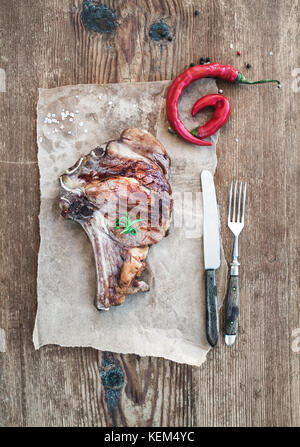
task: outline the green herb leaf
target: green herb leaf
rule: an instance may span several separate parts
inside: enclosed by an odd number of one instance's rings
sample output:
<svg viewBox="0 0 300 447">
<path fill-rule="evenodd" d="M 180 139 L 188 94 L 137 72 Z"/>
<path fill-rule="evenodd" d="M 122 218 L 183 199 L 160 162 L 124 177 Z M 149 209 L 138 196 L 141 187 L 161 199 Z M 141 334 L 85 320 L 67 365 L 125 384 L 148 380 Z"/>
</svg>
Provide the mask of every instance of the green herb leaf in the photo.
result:
<svg viewBox="0 0 300 447">
<path fill-rule="evenodd" d="M 114 229 L 119 229 L 124 228 L 122 232 L 121 230 L 121 234 L 132 234 L 134 237 L 137 233 L 137 229 L 133 227 L 133 223 L 134 224 L 138 222 L 144 221 L 146 219 L 136 219 L 132 221 L 130 221 L 129 215 L 127 212 L 126 215 L 121 217 L 118 219 L 117 220 Z"/>
</svg>

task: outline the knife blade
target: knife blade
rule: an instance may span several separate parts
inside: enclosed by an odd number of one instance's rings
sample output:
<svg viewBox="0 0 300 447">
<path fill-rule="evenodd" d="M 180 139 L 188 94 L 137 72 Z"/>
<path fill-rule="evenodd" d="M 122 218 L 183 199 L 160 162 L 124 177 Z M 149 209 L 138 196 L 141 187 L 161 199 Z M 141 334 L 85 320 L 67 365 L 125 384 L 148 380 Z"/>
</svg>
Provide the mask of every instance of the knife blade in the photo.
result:
<svg viewBox="0 0 300 447">
<path fill-rule="evenodd" d="M 217 299 L 216 276 L 216 271 L 220 266 L 220 244 L 219 221 L 219 217 L 213 177 L 209 171 L 205 170 L 201 174 L 202 193 L 203 201 L 203 242 L 204 256 L 205 278 L 206 312 L 206 331 L 207 339 L 211 346 L 215 346 L 218 340 L 219 334 L 218 297 Z"/>
</svg>

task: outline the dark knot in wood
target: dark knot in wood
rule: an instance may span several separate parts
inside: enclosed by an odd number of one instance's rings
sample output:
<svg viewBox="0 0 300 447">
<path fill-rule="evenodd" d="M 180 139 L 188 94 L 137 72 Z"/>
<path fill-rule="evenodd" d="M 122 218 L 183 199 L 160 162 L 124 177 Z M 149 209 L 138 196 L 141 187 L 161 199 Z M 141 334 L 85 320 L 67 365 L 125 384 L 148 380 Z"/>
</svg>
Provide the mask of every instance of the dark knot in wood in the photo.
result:
<svg viewBox="0 0 300 447">
<path fill-rule="evenodd" d="M 168 39 L 169 36 L 170 38 L 170 32 L 169 28 L 167 24 L 162 22 L 156 22 L 158 23 L 154 23 L 150 26 L 149 33 L 150 38 L 155 41 L 159 41 L 161 40 Z"/>
<path fill-rule="evenodd" d="M 107 352 L 102 352 L 102 362 L 100 368 L 100 375 L 103 386 L 105 390 L 105 395 L 107 404 L 110 411 L 117 407 L 121 391 L 124 385 L 124 374 L 122 369 L 117 359 L 111 353 Z"/>
<path fill-rule="evenodd" d="M 117 19 L 114 11 L 110 8 L 101 3 L 100 0 L 84 0 L 82 9 L 81 14 L 81 19 L 84 26 L 94 31 L 104 34 L 109 34 L 113 33 L 118 25 Z"/>
</svg>

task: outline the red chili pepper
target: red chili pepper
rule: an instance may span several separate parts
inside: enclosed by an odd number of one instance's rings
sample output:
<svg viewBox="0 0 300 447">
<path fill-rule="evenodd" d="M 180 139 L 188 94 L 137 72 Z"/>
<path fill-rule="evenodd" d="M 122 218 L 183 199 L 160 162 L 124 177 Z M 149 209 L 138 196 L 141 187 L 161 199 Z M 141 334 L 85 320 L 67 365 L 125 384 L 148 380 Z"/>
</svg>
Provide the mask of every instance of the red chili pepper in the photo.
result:
<svg viewBox="0 0 300 447">
<path fill-rule="evenodd" d="M 204 126 L 198 127 L 196 135 L 200 138 L 206 138 L 214 134 L 220 128 L 225 125 L 229 118 L 231 113 L 231 106 L 229 100 L 225 96 L 218 94 L 209 94 L 199 99 L 194 105 L 192 109 L 192 116 L 194 116 L 201 110 L 206 107 L 210 106 L 215 108 L 213 116 Z"/>
<path fill-rule="evenodd" d="M 281 86 L 279 81 L 275 80 L 247 81 L 244 75 L 230 65 L 222 65 L 218 63 L 212 63 L 214 64 L 199 65 L 189 68 L 179 75 L 172 83 L 168 91 L 166 101 L 166 111 L 169 122 L 173 130 L 182 138 L 187 141 L 200 146 L 212 146 L 211 142 L 204 141 L 193 135 L 186 129 L 179 117 L 178 110 L 178 101 L 184 89 L 194 81 L 206 77 L 210 77 L 222 79 L 232 83 L 253 84 L 272 82 L 277 82 L 279 87 Z M 223 118 L 218 116 L 216 120 L 215 113 L 213 117 L 204 127 L 210 128 L 210 135 L 206 133 L 206 137 L 209 136 L 216 132 L 227 120 L 222 124 L 220 126 L 220 122 Z M 208 101 L 207 105 L 213 105 Z M 225 112 L 228 109 L 224 108 Z M 214 97 L 216 95 L 210 95 Z"/>
</svg>

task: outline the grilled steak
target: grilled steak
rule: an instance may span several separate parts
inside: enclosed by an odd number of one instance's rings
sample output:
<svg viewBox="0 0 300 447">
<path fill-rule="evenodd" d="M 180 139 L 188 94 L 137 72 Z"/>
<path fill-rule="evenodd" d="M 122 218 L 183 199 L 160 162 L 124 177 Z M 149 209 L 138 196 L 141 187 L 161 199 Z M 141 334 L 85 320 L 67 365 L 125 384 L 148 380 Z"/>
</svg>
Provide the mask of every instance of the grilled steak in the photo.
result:
<svg viewBox="0 0 300 447">
<path fill-rule="evenodd" d="M 157 243 L 165 236 L 170 225 L 172 206 L 172 191 L 168 182 L 170 165 L 170 159 L 161 143 L 145 130 L 131 128 L 124 131 L 119 139 L 110 142 L 93 150 L 86 156 L 79 159 L 77 163 L 60 177 L 61 191 L 61 208 L 63 217 L 74 220 L 80 224 L 90 239 L 94 251 L 97 273 L 97 291 L 95 303 L 98 310 L 107 310 L 111 307 L 122 304 L 127 294 L 133 294 L 139 291 L 149 291 L 149 286 L 139 278 L 145 268 L 145 261 L 150 245 Z"/>
</svg>

